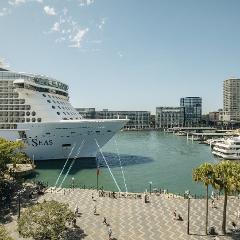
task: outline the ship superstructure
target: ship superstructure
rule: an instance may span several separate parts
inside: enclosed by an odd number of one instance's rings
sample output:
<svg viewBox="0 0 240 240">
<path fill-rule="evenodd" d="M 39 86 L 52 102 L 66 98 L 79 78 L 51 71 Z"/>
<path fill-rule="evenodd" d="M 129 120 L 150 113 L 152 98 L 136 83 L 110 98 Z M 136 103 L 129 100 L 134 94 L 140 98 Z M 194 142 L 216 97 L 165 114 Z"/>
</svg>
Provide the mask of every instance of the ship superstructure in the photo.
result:
<svg viewBox="0 0 240 240">
<path fill-rule="evenodd" d="M 68 86 L 61 82 L 43 75 L 39 75 L 15 72 L 0 68 L 0 136 L 10 140 L 22 139 L 26 144 L 26 148 L 24 150 L 28 155 L 36 160 L 57 159 L 63 159 L 69 156 L 71 151 L 70 158 L 95 157 L 98 151 L 98 145 L 101 147 L 112 138 L 114 134 L 124 126 L 128 120 L 124 119 L 99 120 L 97 119 L 91 120 L 83 119 L 81 115 L 76 111 L 69 101 Z"/>
<path fill-rule="evenodd" d="M 220 142 L 220 140 L 214 143 L 213 147 L 212 152 L 214 155 L 223 159 L 230 160 L 240 160 L 240 137 L 231 137 L 233 138 L 222 139 Z"/>
</svg>

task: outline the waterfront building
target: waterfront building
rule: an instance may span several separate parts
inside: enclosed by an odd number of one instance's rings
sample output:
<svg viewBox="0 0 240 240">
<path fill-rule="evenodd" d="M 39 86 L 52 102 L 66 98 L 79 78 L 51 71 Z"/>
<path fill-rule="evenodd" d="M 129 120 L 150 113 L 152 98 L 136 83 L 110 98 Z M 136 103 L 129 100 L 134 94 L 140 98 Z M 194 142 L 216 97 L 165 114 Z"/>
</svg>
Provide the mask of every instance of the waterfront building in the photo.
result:
<svg viewBox="0 0 240 240">
<path fill-rule="evenodd" d="M 47 76 L 29 73 L 20 73 L 0 68 L 0 137 L 13 141 L 17 140 L 24 142 L 24 146 L 23 151 L 30 157 L 34 157 L 35 160 L 39 160 L 75 158 L 84 158 L 91 157 L 95 158 L 99 149 L 105 145 L 114 135 L 119 130 L 126 124 L 127 119 L 115 119 L 109 120 L 97 119 L 93 120 L 83 119 L 81 115 L 74 109 L 69 100 L 68 86 L 62 82 Z"/>
<path fill-rule="evenodd" d="M 134 130 L 145 129 L 149 129 L 150 127 L 150 123 L 151 115 L 150 111 L 109 111 L 108 109 L 104 109 L 101 111 L 96 111 L 96 118 L 101 119 L 119 119 L 117 118 L 124 119 L 129 119 L 129 121 L 124 127 L 124 129 L 130 129 Z"/>
<path fill-rule="evenodd" d="M 78 113 L 85 119 L 95 119 L 95 117 L 96 113 L 95 108 L 75 108 Z"/>
<path fill-rule="evenodd" d="M 182 127 L 184 124 L 184 107 L 157 107 L 156 110 L 155 124 L 156 128 L 160 128 L 162 129 L 167 128 L 178 127 Z"/>
<path fill-rule="evenodd" d="M 240 120 L 240 79 L 235 78 L 232 78 L 225 80 L 223 84 L 223 111 L 221 114 L 221 119 L 224 121 L 235 121 L 239 122 Z"/>
<path fill-rule="evenodd" d="M 184 125 L 187 126 L 196 126 L 200 123 L 202 116 L 202 98 L 200 97 L 185 97 L 180 99 L 180 106 L 183 107 L 184 107 Z"/>
<path fill-rule="evenodd" d="M 215 123 L 219 121 L 219 111 L 215 111 L 213 112 L 209 112 L 209 120 L 210 122 L 214 122 Z"/>
</svg>

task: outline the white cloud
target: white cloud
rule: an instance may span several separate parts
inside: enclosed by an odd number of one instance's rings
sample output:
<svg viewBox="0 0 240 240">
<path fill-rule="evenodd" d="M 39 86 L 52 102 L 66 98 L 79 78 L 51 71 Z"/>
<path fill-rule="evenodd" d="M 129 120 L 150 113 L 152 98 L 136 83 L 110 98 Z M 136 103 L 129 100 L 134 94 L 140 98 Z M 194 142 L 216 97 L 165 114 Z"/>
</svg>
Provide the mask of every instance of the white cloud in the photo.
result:
<svg viewBox="0 0 240 240">
<path fill-rule="evenodd" d="M 7 8 L 5 8 L 5 7 L 1 9 L 0 12 L 0 17 L 5 16 L 11 13 L 11 10 Z"/>
<path fill-rule="evenodd" d="M 79 4 L 79 6 L 83 7 L 84 6 L 88 6 L 94 3 L 94 0 L 78 0 Z"/>
<path fill-rule="evenodd" d="M 98 26 L 98 27 L 101 31 L 106 22 L 106 20 L 107 19 L 103 18 Z"/>
<path fill-rule="evenodd" d="M 81 43 L 84 37 L 89 30 L 90 29 L 86 28 L 84 29 L 79 29 L 75 35 L 73 36 L 71 36 L 70 42 L 72 42 L 72 44 L 68 46 L 70 47 L 79 48 L 81 47 Z"/>
<path fill-rule="evenodd" d="M 56 15 L 55 9 L 53 7 L 45 6 L 44 7 L 44 12 L 48 15 L 52 16 Z"/>
<path fill-rule="evenodd" d="M 15 6 L 23 4 L 30 2 L 44 3 L 43 2 L 43 0 L 9 0 L 8 3 L 10 5 Z"/>
<path fill-rule="evenodd" d="M 60 23 L 59 22 L 55 22 L 52 28 L 51 27 L 51 31 L 56 32 L 60 32 Z"/>
<path fill-rule="evenodd" d="M 10 64 L 9 66 L 9 62 L 7 62 L 5 58 L 1 58 L 0 56 L 0 68 L 9 68 Z"/>
</svg>

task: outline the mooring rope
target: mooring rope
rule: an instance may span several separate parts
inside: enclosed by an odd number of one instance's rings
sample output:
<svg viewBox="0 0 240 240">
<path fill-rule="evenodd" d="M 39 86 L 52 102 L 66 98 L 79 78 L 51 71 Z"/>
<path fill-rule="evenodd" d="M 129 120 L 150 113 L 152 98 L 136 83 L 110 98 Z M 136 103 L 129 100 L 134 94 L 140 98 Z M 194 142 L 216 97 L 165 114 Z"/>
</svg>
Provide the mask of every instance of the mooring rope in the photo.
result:
<svg viewBox="0 0 240 240">
<path fill-rule="evenodd" d="M 121 190 L 112 172 L 104 156 L 98 143 L 96 139 L 95 138 L 96 143 L 103 158 L 105 162 L 112 177 L 117 188 L 120 193 L 121 191 Z"/>
<path fill-rule="evenodd" d="M 76 142 L 71 149 L 70 154 L 69 152 L 68 158 L 67 158 L 63 167 L 57 179 L 54 187 L 56 187 L 61 176 L 68 162 L 74 148 L 75 148 L 76 144 Z"/>
<path fill-rule="evenodd" d="M 120 165 L 121 170 L 124 182 L 125 187 L 125 191 L 128 192 L 127 186 L 126 183 L 125 175 L 123 169 L 121 160 L 118 147 L 117 144 L 116 139 L 114 136 L 114 140 L 117 152 L 118 156 L 118 158 Z"/>
<path fill-rule="evenodd" d="M 77 152 L 73 160 L 72 161 L 72 162 L 69 167 L 67 172 L 64 177 L 59 187 L 60 188 L 61 188 L 64 182 L 70 171 L 72 167 L 75 162 L 76 159 L 80 153 L 83 146 L 85 142 L 84 139 L 81 143 L 80 147 L 79 147 Z"/>
</svg>

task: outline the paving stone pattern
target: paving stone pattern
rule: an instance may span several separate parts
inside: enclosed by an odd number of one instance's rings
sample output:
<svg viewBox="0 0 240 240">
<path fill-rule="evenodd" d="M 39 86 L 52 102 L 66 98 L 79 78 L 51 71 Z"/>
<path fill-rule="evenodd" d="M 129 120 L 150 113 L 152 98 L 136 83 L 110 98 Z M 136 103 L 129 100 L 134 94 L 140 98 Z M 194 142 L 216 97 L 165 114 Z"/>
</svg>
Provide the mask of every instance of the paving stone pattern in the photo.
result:
<svg viewBox="0 0 240 240">
<path fill-rule="evenodd" d="M 84 230 L 85 235 L 84 239 L 89 240 L 104 240 L 108 239 L 108 227 L 102 222 L 105 216 L 108 224 L 109 223 L 112 229 L 112 239 L 119 240 L 188 240 L 214 239 L 210 236 L 205 236 L 205 212 L 206 200 L 202 199 L 191 199 L 190 204 L 190 235 L 187 235 L 187 199 L 170 197 L 166 194 L 162 194 L 158 196 L 151 194 L 149 203 L 145 203 L 143 199 L 127 198 L 121 198 L 99 197 L 96 190 L 87 190 L 80 189 L 53 191 L 52 194 L 50 190 L 38 200 L 41 202 L 44 200 L 57 200 L 61 202 L 68 203 L 73 211 L 77 205 L 82 216 L 77 218 L 77 225 Z M 211 201 L 209 201 L 209 226 L 214 226 L 219 234 L 218 239 L 222 240 L 235 239 L 240 239 L 236 234 L 232 236 L 221 236 L 221 229 L 223 198 L 215 201 L 217 208 L 211 208 Z M 237 220 L 236 211 L 240 209 L 240 199 L 233 197 L 229 197 L 228 208 L 227 228 L 231 230 L 231 221 L 235 221 L 240 227 L 240 219 Z M 174 220 L 174 210 L 183 217 L 183 221 Z M 94 214 L 94 209 L 96 205 L 97 214 Z M 92 198 L 92 193 L 94 196 L 94 201 Z"/>
</svg>

